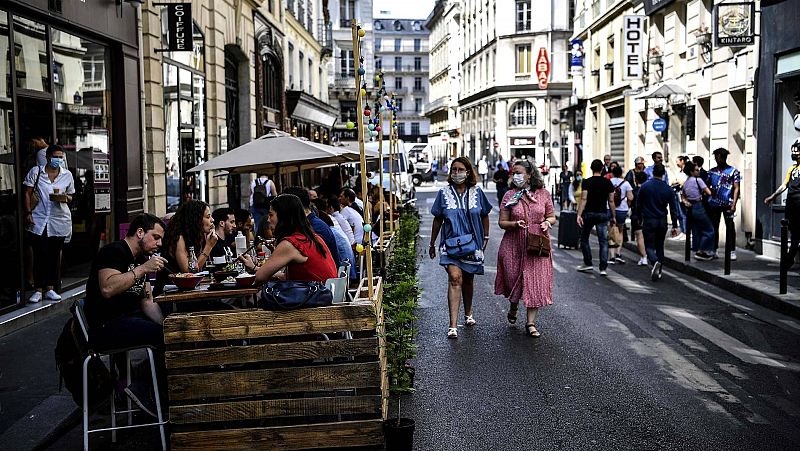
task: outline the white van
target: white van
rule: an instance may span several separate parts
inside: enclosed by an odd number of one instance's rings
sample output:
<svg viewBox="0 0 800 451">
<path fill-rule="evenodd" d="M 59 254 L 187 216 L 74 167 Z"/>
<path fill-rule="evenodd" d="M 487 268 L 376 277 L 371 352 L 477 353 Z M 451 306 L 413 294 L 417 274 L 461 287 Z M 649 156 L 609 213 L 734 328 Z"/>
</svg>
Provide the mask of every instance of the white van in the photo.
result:
<svg viewBox="0 0 800 451">
<path fill-rule="evenodd" d="M 402 140 L 398 140 L 397 152 L 395 154 L 395 160 L 392 164 L 392 169 L 396 180 L 398 184 L 396 195 L 403 200 L 412 199 L 415 195 L 415 190 L 411 180 L 411 173 L 413 169 L 410 165 L 408 156 L 406 152 L 406 148 Z M 389 154 L 389 140 L 383 140 L 383 169 L 384 177 L 382 185 L 386 191 L 390 189 L 390 179 L 388 175 L 390 167 Z M 373 173 L 372 182 L 377 185 L 379 179 L 378 166 L 377 160 L 370 160 L 367 164 L 367 170 Z M 378 142 L 369 142 L 365 144 L 365 149 L 371 150 L 377 152 L 379 147 Z"/>
</svg>

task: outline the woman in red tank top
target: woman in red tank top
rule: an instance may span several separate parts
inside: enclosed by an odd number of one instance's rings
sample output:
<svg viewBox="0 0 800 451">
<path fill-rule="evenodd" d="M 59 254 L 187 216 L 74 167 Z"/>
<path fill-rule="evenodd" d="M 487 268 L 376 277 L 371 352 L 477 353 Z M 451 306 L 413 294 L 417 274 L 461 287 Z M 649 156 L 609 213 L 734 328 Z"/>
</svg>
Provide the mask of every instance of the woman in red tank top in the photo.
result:
<svg viewBox="0 0 800 451">
<path fill-rule="evenodd" d="M 321 237 L 315 234 L 306 216 L 300 200 L 295 195 L 284 194 L 277 197 L 271 201 L 268 219 L 273 226 L 275 239 L 277 244 L 271 256 L 256 272 L 256 284 L 262 284 L 268 281 L 284 267 L 287 267 L 286 280 L 307 281 L 317 281 L 323 283 L 328 279 L 337 277 L 337 270 L 331 254 Z M 244 254 L 241 258 L 248 270 L 254 270 L 255 266 L 250 257 Z"/>
</svg>

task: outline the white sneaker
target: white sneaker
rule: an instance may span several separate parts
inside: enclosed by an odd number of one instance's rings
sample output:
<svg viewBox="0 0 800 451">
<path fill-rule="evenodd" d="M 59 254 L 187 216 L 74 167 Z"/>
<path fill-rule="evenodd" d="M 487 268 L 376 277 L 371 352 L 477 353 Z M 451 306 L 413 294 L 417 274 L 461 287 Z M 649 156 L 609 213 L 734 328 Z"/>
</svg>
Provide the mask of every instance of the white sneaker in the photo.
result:
<svg viewBox="0 0 800 451">
<path fill-rule="evenodd" d="M 32 294 L 28 300 L 28 303 L 37 303 L 41 302 L 42 298 L 42 293 L 38 291 L 34 291 L 34 293 Z"/>
<path fill-rule="evenodd" d="M 600 270 L 599 274 L 602 276 L 607 276 L 607 271 L 605 270 Z"/>
<path fill-rule="evenodd" d="M 731 261 L 736 261 L 737 259 L 737 257 L 735 251 L 733 251 L 730 253 L 730 257 Z"/>
<path fill-rule="evenodd" d="M 672 238 L 671 239 L 675 241 L 685 241 L 686 237 L 687 236 L 683 233 L 679 233 L 679 234 Z"/>
<path fill-rule="evenodd" d="M 637 264 L 639 266 L 647 266 L 648 264 L 647 258 L 645 257 L 641 257 Z"/>
<path fill-rule="evenodd" d="M 577 269 L 578 272 L 589 272 L 593 271 L 593 267 L 592 266 L 582 265 L 583 266 L 579 266 Z"/>
<path fill-rule="evenodd" d="M 45 300 L 59 301 L 63 298 L 57 293 L 53 290 L 48 290 L 44 295 Z"/>
</svg>

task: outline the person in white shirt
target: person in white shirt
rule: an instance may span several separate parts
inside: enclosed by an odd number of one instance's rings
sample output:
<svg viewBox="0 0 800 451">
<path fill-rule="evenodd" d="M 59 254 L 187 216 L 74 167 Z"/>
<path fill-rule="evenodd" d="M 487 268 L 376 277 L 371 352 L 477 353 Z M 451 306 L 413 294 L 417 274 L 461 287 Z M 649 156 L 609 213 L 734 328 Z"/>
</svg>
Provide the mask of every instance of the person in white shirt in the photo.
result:
<svg viewBox="0 0 800 451">
<path fill-rule="evenodd" d="M 354 239 L 356 244 L 362 243 L 364 234 L 363 225 L 363 218 L 352 206 L 355 201 L 355 193 L 349 189 L 343 189 L 339 197 L 339 200 L 342 207 L 340 213 L 345 219 L 352 230 L 354 235 Z"/>
<path fill-rule="evenodd" d="M 624 264 L 625 262 L 621 255 L 622 247 L 622 238 L 624 234 L 625 223 L 630 209 L 630 203 L 634 201 L 633 187 L 622 177 L 623 171 L 619 165 L 613 166 L 611 173 L 614 177 L 610 180 L 614 188 L 616 224 L 612 226 L 617 230 L 609 234 L 614 236 L 617 246 L 609 249 L 609 263 L 616 264 Z"/>
<path fill-rule="evenodd" d="M 488 183 L 488 179 L 489 167 L 486 155 L 483 155 L 479 161 L 477 167 L 478 165 L 478 174 L 480 175 L 482 182 L 483 189 L 487 189 Z"/>
<path fill-rule="evenodd" d="M 75 192 L 73 175 L 64 168 L 65 152 L 61 146 L 51 144 L 46 151 L 47 165 L 34 167 L 28 173 L 23 183 L 25 187 L 24 205 L 26 214 L 25 221 L 34 252 L 34 292 L 29 299 L 29 303 L 37 303 L 44 299 L 57 301 L 62 297 L 53 290 L 57 286 L 62 247 L 65 241 L 71 236 L 72 220 L 68 203 L 72 201 L 72 196 Z"/>
<path fill-rule="evenodd" d="M 355 237 L 353 229 L 341 213 L 341 204 L 338 197 L 334 196 L 330 196 L 327 200 L 327 209 L 326 213 L 338 224 L 344 233 L 346 235 L 351 246 L 355 245 Z"/>
</svg>

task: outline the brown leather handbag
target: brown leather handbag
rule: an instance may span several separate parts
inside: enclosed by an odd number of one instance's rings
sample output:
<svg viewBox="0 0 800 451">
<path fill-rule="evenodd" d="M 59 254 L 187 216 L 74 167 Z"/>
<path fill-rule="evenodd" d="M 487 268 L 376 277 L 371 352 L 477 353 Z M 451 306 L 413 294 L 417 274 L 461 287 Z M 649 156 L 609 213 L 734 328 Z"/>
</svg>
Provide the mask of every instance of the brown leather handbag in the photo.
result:
<svg viewBox="0 0 800 451">
<path fill-rule="evenodd" d="M 527 252 L 530 254 L 541 257 L 550 256 L 551 250 L 551 241 L 548 236 L 535 234 L 529 232 L 527 235 Z"/>
</svg>

